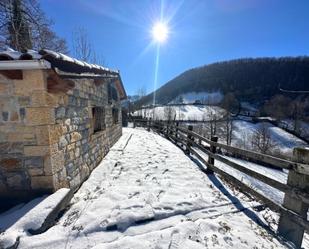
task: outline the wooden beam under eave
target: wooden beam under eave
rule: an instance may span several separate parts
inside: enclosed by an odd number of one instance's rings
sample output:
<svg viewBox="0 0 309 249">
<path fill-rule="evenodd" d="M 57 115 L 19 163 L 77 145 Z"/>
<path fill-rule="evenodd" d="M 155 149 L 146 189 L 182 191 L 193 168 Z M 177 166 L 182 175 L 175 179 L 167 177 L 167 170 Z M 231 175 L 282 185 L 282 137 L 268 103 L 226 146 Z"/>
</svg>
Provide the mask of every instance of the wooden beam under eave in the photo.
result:
<svg viewBox="0 0 309 249">
<path fill-rule="evenodd" d="M 127 98 L 125 91 L 121 82 L 118 78 L 115 82 L 116 87 L 120 95 L 120 99 L 123 100 Z"/>
<path fill-rule="evenodd" d="M 58 76 L 54 71 L 50 71 L 48 76 L 47 79 L 47 91 L 51 93 L 67 92 L 75 87 L 75 85 L 74 81 L 67 79 L 63 79 Z"/>
<path fill-rule="evenodd" d="M 0 74 L 4 76 L 9 79 L 16 80 L 22 80 L 23 78 L 23 71 L 21 70 L 0 70 Z"/>
<path fill-rule="evenodd" d="M 98 79 L 94 79 L 94 83 L 97 87 L 98 86 L 102 84 L 111 82 L 111 79 L 109 78 L 96 78 Z"/>
</svg>

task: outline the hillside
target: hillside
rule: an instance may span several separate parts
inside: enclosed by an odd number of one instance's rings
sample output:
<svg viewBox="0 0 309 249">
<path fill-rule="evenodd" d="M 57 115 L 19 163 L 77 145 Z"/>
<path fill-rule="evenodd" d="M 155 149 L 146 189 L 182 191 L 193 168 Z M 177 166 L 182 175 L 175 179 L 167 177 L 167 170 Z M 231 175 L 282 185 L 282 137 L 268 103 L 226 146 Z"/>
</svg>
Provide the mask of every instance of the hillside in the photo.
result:
<svg viewBox="0 0 309 249">
<path fill-rule="evenodd" d="M 192 92 L 216 92 L 218 91 L 224 93 L 231 92 L 235 94 L 239 100 L 257 103 L 260 103 L 274 95 L 280 93 L 280 87 L 285 90 L 309 90 L 309 56 L 302 57 L 263 58 L 250 58 L 227 61 L 215 63 L 188 70 L 165 84 L 156 91 L 156 103 L 163 104 L 172 101 L 180 95 Z M 138 104 L 144 105 L 152 103 L 153 92 L 140 100 Z"/>
<path fill-rule="evenodd" d="M 300 146 L 307 146 L 307 143 L 290 133 L 266 121 L 262 122 L 254 122 L 249 118 L 234 118 L 232 125 L 232 133 L 231 144 L 236 147 L 254 151 L 256 148 L 252 144 L 254 136 L 263 125 L 266 127 L 271 139 L 272 147 L 269 151 L 270 154 L 291 157 L 293 154 L 293 148 Z M 171 109 L 172 117 L 181 122 L 181 124 L 185 126 L 189 125 L 193 125 L 193 130 L 198 133 L 207 137 L 210 137 L 211 121 L 215 117 L 219 118 L 216 122 L 216 134 L 219 138 L 219 142 L 226 143 L 226 121 L 218 121 L 224 117 L 225 110 L 218 106 L 202 105 L 176 105 L 168 107 Z M 155 120 L 168 120 L 168 115 L 166 112 L 166 107 L 162 106 L 158 106 L 154 108 L 146 108 L 138 110 L 133 113 L 134 116 L 141 116 L 145 118 L 151 118 Z M 304 131 L 303 136 L 307 135 L 308 131 Z M 302 129 L 308 129 L 307 126 Z"/>
</svg>

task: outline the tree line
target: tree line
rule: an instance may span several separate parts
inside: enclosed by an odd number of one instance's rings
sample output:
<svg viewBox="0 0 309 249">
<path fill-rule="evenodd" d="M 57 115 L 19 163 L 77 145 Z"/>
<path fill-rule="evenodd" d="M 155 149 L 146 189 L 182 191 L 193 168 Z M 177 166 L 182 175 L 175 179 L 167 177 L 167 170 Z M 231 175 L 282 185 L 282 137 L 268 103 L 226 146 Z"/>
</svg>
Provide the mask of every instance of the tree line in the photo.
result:
<svg viewBox="0 0 309 249">
<path fill-rule="evenodd" d="M 309 91 L 309 57 L 304 56 L 302 57 L 263 58 L 249 58 L 220 62 L 188 70 L 165 84 L 156 91 L 156 102 L 162 104 L 166 104 L 182 94 L 190 92 L 201 92 L 205 91 L 209 92 L 220 91 L 224 94 L 228 93 L 232 93 L 241 101 L 246 101 L 252 103 L 264 104 L 265 100 L 269 100 L 274 95 L 282 93 L 282 89 L 286 90 L 285 95 L 292 98 L 298 93 L 289 93 L 289 91 Z M 153 92 L 140 100 L 140 105 L 152 103 Z"/>
</svg>

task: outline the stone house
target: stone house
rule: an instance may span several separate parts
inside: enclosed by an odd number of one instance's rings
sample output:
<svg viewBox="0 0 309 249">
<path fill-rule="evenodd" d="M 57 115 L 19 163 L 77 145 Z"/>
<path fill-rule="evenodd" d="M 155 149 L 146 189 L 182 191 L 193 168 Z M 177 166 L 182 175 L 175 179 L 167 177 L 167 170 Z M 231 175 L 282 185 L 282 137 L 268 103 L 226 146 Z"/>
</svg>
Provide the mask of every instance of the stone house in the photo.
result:
<svg viewBox="0 0 309 249">
<path fill-rule="evenodd" d="M 14 51 L 7 51 L 0 53 L 0 204 L 5 199 L 7 203 L 16 200 L 26 200 L 43 193 L 51 193 L 62 187 L 76 188 L 85 180 L 106 154 L 114 143 L 118 140 L 122 133 L 121 110 L 120 101 L 127 97 L 118 71 L 114 71 L 97 65 L 89 64 L 49 50 L 43 50 L 39 52 L 29 51 L 25 54 Z"/>
</svg>

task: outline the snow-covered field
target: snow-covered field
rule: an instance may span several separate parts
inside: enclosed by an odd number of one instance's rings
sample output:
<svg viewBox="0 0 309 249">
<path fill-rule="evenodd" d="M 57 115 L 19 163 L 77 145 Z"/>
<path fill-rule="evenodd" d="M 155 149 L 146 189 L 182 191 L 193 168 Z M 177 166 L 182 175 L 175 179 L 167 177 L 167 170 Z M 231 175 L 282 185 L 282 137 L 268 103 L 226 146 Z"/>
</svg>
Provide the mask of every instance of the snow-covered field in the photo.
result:
<svg viewBox="0 0 309 249">
<path fill-rule="evenodd" d="M 249 121 L 241 120 L 235 120 L 233 123 L 232 145 L 247 149 L 252 149 L 252 138 L 262 124 L 264 123 L 269 130 L 272 140 L 272 153 L 289 157 L 291 157 L 293 153 L 293 148 L 300 146 L 308 146 L 307 143 L 290 133 L 280 128 L 275 126 L 268 122 L 253 123 Z M 171 106 L 167 108 L 173 108 L 173 115 L 172 119 L 180 120 L 203 121 L 207 122 L 203 124 L 201 123 L 191 123 L 191 125 L 198 126 L 202 126 L 210 132 L 210 125 L 207 121 L 213 119 L 213 114 L 218 119 L 222 118 L 225 112 L 224 109 L 217 106 L 209 106 L 187 105 L 181 105 L 179 106 Z M 155 117 L 156 120 L 166 120 L 168 116 L 165 111 L 167 107 L 161 106 L 153 109 L 144 109 L 134 112 L 134 115 L 149 118 Z M 222 143 L 225 142 L 225 138 L 220 133 L 224 133 L 225 126 L 225 122 L 217 122 L 217 132 Z M 301 127 L 306 127 L 303 123 Z"/>
<path fill-rule="evenodd" d="M 287 248 L 275 237 L 260 226 L 258 222 L 265 222 L 263 215 L 251 208 L 260 204 L 250 199 L 222 182 L 218 176 L 212 175 L 208 176 L 201 172 L 195 163 L 188 158 L 178 147 L 162 137 L 144 130 L 126 128 L 123 135 L 75 195 L 68 210 L 60 219 L 57 224 L 44 233 L 32 236 L 26 231 L 20 231 L 20 241 L 19 248 L 97 248 L 151 248 L 155 249 L 164 248 L 174 249 L 201 248 Z M 8 235 L 5 231 L 0 238 L 0 242 L 5 240 Z M 0 218 L 0 225 L 5 218 L 3 214 Z M 9 213 L 19 212 L 17 208 Z M 20 230 L 28 227 L 19 226 Z"/>
<path fill-rule="evenodd" d="M 178 106 L 169 106 L 171 107 L 160 106 L 153 108 L 148 108 L 139 110 L 134 112 L 133 116 L 142 116 L 145 118 L 153 118 L 153 116 L 155 120 L 167 120 L 167 117 L 165 109 L 168 108 L 172 108 L 173 110 L 173 118 L 172 116 L 173 120 L 175 115 L 176 120 L 191 120 L 206 121 L 210 119 L 211 115 L 217 115 L 217 119 L 218 118 L 222 117 L 224 113 L 223 109 L 217 106 L 211 106 L 189 105 L 180 105 Z"/>
<path fill-rule="evenodd" d="M 301 146 L 301 147 L 308 146 L 307 143 L 302 140 L 278 127 L 275 126 L 267 122 L 263 124 L 265 124 L 268 129 L 271 136 L 273 142 L 273 146 L 272 151 L 275 152 L 277 151 L 287 156 L 292 156 L 294 147 Z M 248 149 L 252 149 L 252 144 L 249 142 L 252 141 L 252 137 L 263 123 L 257 123 L 255 124 L 251 122 L 237 120 L 233 124 L 234 126 L 232 142 L 232 145 Z"/>
</svg>

